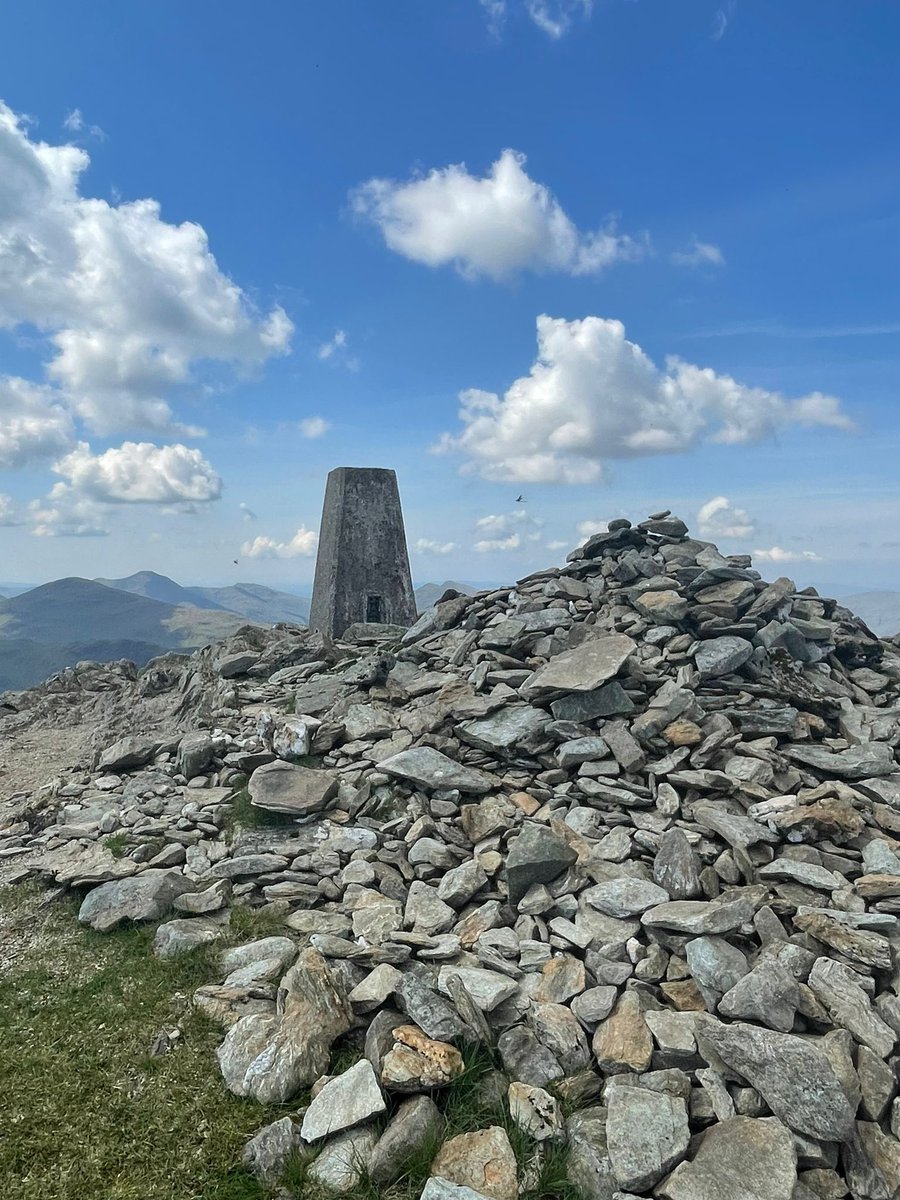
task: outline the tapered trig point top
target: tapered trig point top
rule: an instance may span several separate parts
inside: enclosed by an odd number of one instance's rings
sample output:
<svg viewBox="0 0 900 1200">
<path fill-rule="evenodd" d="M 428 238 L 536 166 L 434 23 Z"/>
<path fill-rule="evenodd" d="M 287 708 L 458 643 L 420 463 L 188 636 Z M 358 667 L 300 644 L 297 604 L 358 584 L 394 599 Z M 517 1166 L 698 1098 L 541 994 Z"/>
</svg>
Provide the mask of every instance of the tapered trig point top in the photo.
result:
<svg viewBox="0 0 900 1200">
<path fill-rule="evenodd" d="M 387 469 L 342 467 L 332 470 L 328 476 L 324 500 L 309 628 L 339 638 L 349 625 L 362 621 L 410 626 L 417 618 L 405 534 L 395 471 Z"/>
</svg>

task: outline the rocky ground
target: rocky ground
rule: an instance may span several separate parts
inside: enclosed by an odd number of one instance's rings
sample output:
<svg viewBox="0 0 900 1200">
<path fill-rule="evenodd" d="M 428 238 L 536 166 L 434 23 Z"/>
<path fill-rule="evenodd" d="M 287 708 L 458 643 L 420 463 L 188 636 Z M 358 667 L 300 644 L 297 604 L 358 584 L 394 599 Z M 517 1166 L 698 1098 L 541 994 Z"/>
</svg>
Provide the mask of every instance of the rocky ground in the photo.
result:
<svg viewBox="0 0 900 1200">
<path fill-rule="evenodd" d="M 300 1110 L 263 1127 L 246 1148 L 246 1163 L 275 1189 L 285 1162 L 304 1162 L 304 1188 L 389 1190 L 415 1156 L 429 1153 L 422 1200 L 513 1200 L 518 1195 L 579 1195 L 589 1200 L 891 1200 L 900 1194 L 900 928 L 900 653 L 839 606 L 782 578 L 766 585 L 743 557 L 723 557 L 667 513 L 634 527 L 617 520 L 557 568 L 525 578 L 513 589 L 444 599 L 409 631 L 357 626 L 338 645 L 298 628 L 250 629 L 189 659 L 170 656 L 144 667 L 79 665 L 30 692 L 0 697 L 0 731 L 8 745 L 48 746 L 40 787 L 34 751 L 23 769 L 7 751 L 0 818 L 0 871 L 7 882 L 36 878 L 84 894 L 79 920 L 99 931 L 152 921 L 156 956 L 178 956 L 221 939 L 237 904 L 279 917 L 284 932 L 222 952 L 219 982 L 198 988 L 192 1005 L 223 1026 L 217 1056 L 224 1088 L 265 1105 L 301 1101 Z M 492 1065 L 481 1080 L 502 1116 L 484 1127 L 456 1134 L 446 1103 L 475 1045 Z M 345 1070 L 327 1077 L 335 1045 L 358 1049 Z M 62 733 L 68 761 L 53 757 L 53 739 Z M 548 1162 L 565 1165 L 549 1184 Z"/>
</svg>

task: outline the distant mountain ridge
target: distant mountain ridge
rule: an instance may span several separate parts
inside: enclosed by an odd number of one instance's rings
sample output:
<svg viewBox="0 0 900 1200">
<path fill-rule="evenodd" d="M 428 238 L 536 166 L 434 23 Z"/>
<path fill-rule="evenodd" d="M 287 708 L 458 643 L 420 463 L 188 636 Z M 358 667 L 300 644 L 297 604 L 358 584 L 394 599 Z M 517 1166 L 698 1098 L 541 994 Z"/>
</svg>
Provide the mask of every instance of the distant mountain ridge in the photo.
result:
<svg viewBox="0 0 900 1200">
<path fill-rule="evenodd" d="M 239 583 L 225 587 L 182 586 L 168 577 L 149 571 L 142 571 L 121 579 L 98 579 L 94 581 L 105 586 L 177 605 L 190 605 L 198 608 L 238 614 L 255 623 L 268 624 L 283 622 L 307 624 L 311 599 L 252 583 Z"/>
<path fill-rule="evenodd" d="M 50 582 L 11 598 L 0 600 L 0 689 L 29 686 L 65 666 L 87 658 L 104 661 L 126 657 L 140 664 L 167 650 L 193 650 L 234 633 L 247 620 L 240 615 L 187 604 L 173 604 L 78 577 L 71 577 Z"/>
</svg>

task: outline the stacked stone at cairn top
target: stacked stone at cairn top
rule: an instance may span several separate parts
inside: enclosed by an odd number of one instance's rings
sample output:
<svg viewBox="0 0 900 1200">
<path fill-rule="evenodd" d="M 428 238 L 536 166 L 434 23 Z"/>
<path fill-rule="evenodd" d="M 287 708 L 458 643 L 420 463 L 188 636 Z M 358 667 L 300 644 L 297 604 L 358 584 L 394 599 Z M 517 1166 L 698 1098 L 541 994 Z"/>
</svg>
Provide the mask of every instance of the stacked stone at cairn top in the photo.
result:
<svg viewBox="0 0 900 1200">
<path fill-rule="evenodd" d="M 407 627 L 414 623 L 417 615 L 411 579 L 404 526 L 395 472 L 387 469 L 343 467 L 330 472 L 326 485 L 309 628 L 339 638 L 351 625 L 359 623 L 392 624 Z"/>
</svg>

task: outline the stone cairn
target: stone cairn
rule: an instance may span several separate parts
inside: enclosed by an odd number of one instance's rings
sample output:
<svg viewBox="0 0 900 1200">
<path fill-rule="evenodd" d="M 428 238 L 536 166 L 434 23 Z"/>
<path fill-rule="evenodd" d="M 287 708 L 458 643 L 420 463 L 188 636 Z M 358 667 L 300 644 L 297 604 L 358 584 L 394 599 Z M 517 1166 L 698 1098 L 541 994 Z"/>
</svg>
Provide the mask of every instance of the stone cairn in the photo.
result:
<svg viewBox="0 0 900 1200">
<path fill-rule="evenodd" d="M 225 1085 L 238 1096 L 279 1104 L 311 1091 L 308 1107 L 259 1130 L 245 1160 L 268 1182 L 292 1150 L 319 1150 L 308 1177 L 340 1193 L 367 1176 L 387 1188 L 419 1146 L 439 1144 L 422 1200 L 512 1200 L 529 1186 L 506 1132 L 518 1127 L 540 1157 L 564 1143 L 570 1184 L 588 1200 L 890 1200 L 900 1195 L 900 928 L 900 652 L 835 603 L 782 578 L 766 585 L 744 556 L 724 556 L 666 512 L 635 526 L 617 520 L 570 555 L 567 564 L 472 598 L 449 594 L 407 631 L 358 625 L 339 644 L 298 628 L 248 629 L 186 661 L 159 660 L 141 671 L 79 666 L 31 692 L 0 697 L 8 721 L 101 702 L 119 739 L 98 747 L 92 768 L 20 802 L 17 821 L 0 830 L 0 863 L 86 892 L 79 919 L 103 931 L 127 921 L 159 921 L 154 952 L 167 957 L 219 938 L 237 902 L 284 915 L 284 933 L 223 952 L 220 983 L 199 988 L 192 1002 L 224 1027 L 218 1058 Z M 464 1069 L 462 1050 L 479 1042 L 492 1057 L 510 1124 L 442 1138 L 441 1094 Z M 226 831 L 235 793 L 248 779 L 249 803 L 284 820 Z M 360 1045 L 360 1060 L 339 1076 L 325 1076 L 337 1039 Z M 157 732 L 132 732 L 151 700 Z M 126 852 L 114 857 L 103 840 L 120 834 Z"/>
</svg>

